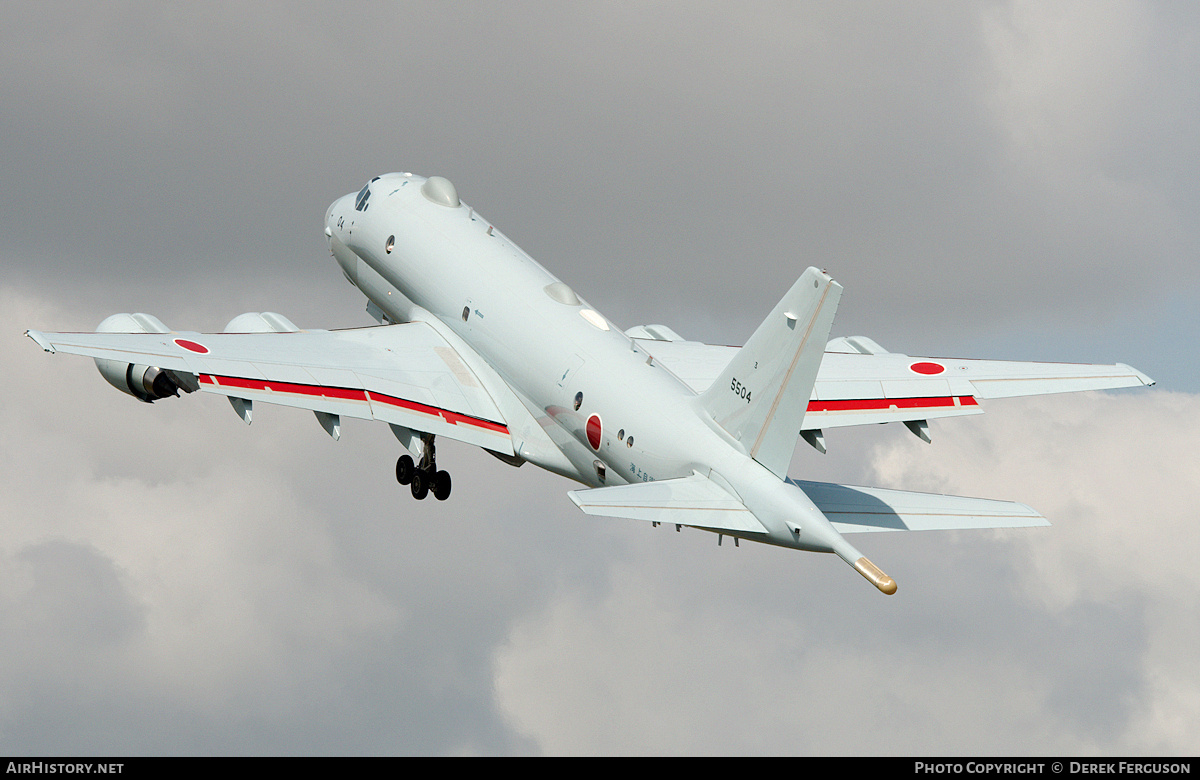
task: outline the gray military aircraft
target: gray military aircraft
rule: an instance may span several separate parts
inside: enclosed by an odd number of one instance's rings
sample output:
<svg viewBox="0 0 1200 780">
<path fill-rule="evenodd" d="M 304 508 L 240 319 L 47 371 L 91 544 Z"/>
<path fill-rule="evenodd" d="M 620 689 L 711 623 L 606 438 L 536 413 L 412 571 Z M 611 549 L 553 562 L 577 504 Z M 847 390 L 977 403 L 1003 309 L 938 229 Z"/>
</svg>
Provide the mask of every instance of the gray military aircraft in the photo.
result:
<svg viewBox="0 0 1200 780">
<path fill-rule="evenodd" d="M 43 350 L 93 357 L 103 377 L 116 388 L 145 402 L 199 391 L 224 395 L 248 424 L 256 401 L 311 409 L 326 432 L 338 439 L 342 416 L 386 422 L 408 452 L 397 459 L 396 478 L 417 498 L 450 496 L 451 477 L 437 466 L 435 440 L 439 436 L 480 446 L 509 465 L 533 464 L 589 486 L 567 494 L 584 513 L 698 528 L 728 537 L 838 555 L 887 595 L 897 584 L 845 539 L 854 532 L 1015 527 L 1049 524 L 1025 504 L 795 480 L 786 475 L 799 436 L 823 453 L 825 428 L 897 422 L 928 442 L 928 419 L 981 413 L 980 399 L 1154 384 L 1150 378 L 1128 366 L 1009 362 L 915 357 L 888 352 L 867 337 L 828 338 L 843 287 L 822 271 L 808 267 L 741 349 L 687 341 L 663 325 L 642 325 L 623 332 L 466 204 L 446 178 L 391 172 L 336 200 L 327 210 L 324 234 L 347 280 L 364 293 L 377 326 L 343 330 L 303 330 L 275 312 L 238 315 L 219 335 L 172 330 L 147 314 L 113 314 L 93 334 L 26 332 Z"/>
</svg>

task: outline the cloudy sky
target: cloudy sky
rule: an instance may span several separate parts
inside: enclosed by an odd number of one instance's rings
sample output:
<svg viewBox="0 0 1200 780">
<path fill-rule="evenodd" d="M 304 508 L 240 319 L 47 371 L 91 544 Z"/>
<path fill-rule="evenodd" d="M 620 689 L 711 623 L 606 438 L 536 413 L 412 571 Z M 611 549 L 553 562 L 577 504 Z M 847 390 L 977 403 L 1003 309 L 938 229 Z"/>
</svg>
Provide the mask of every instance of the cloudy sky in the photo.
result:
<svg viewBox="0 0 1200 780">
<path fill-rule="evenodd" d="M 1193 754 L 1200 750 L 1200 573 L 1200 455 L 1200 144 L 1200 13 L 1189 3 L 995 2 L 971 3 L 186 3 L 4 3 L 0 40 L 0 172 L 5 240 L 0 250 L 0 442 L 0 754 Z M 349 420 L 334 443 L 308 413 L 264 406 L 247 428 L 218 397 L 144 405 L 108 388 L 87 360 L 42 354 L 23 330 L 90 330 L 111 312 L 148 311 L 178 329 L 217 330 L 242 311 L 280 311 L 305 328 L 368 325 L 364 299 L 343 280 L 321 234 L 325 206 L 377 173 L 398 170 L 448 176 L 468 202 L 622 327 L 661 321 L 691 339 L 740 344 L 806 265 L 823 266 L 846 287 L 834 334 L 863 334 L 907 354 L 1131 363 L 1160 382 L 1153 390 L 990 402 L 984 416 L 932 423 L 930 447 L 897 426 L 830 432 L 828 456 L 800 447 L 793 476 L 1018 500 L 1038 508 L 1055 524 L 1046 530 L 859 536 L 859 547 L 900 583 L 896 597 L 883 597 L 837 559 L 753 545 L 717 547 L 713 535 L 584 516 L 567 500 L 568 481 L 446 442 L 438 459 L 456 478 L 451 501 L 415 503 L 390 475 L 399 447 L 385 427 Z"/>
</svg>

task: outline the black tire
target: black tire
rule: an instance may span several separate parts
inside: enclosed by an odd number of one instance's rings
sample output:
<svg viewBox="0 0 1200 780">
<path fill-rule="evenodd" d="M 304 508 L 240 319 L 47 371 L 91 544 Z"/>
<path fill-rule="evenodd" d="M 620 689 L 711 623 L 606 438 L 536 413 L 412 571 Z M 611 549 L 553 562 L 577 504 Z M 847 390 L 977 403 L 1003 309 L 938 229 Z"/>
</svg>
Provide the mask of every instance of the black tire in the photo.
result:
<svg viewBox="0 0 1200 780">
<path fill-rule="evenodd" d="M 438 471 L 435 475 L 431 489 L 436 499 L 440 501 L 444 501 L 450 496 L 451 490 L 451 478 L 447 471 Z"/>
<path fill-rule="evenodd" d="M 424 472 L 416 469 L 411 476 L 411 489 L 412 495 L 415 499 L 420 500 L 424 499 L 428 494 L 429 490 L 429 484 L 428 475 Z"/>
<path fill-rule="evenodd" d="M 398 459 L 396 466 L 396 478 L 399 484 L 406 485 L 410 483 L 413 475 L 416 471 L 414 460 L 409 455 L 405 454 Z"/>
</svg>

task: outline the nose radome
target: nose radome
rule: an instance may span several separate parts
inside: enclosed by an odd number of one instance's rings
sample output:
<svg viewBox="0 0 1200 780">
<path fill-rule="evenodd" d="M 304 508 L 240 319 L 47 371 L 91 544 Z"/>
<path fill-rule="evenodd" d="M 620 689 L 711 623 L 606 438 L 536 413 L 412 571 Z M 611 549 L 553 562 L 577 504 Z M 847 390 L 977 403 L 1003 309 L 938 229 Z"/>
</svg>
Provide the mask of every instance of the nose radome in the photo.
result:
<svg viewBox="0 0 1200 780">
<path fill-rule="evenodd" d="M 333 238 L 338 231 L 336 223 L 340 215 L 345 215 L 353 201 L 355 193 L 350 193 L 332 202 L 326 210 L 324 232 L 327 238 Z"/>
</svg>

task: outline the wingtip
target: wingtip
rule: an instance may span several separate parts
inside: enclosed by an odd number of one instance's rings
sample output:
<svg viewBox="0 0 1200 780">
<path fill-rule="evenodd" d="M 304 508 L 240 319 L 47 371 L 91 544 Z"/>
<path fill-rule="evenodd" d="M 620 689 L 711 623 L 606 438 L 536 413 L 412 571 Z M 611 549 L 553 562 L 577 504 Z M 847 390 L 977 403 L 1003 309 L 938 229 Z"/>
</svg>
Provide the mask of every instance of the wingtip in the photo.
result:
<svg viewBox="0 0 1200 780">
<path fill-rule="evenodd" d="M 52 354 L 56 352 L 53 346 L 41 332 L 33 330 L 26 330 L 25 335 L 32 339 L 36 343 L 46 352 Z"/>
<path fill-rule="evenodd" d="M 1150 377 L 1146 374 L 1127 364 L 1122 363 L 1118 364 L 1118 367 L 1126 370 L 1135 377 L 1145 386 L 1155 386 L 1157 381 Z"/>
</svg>

